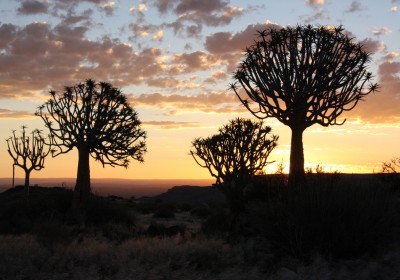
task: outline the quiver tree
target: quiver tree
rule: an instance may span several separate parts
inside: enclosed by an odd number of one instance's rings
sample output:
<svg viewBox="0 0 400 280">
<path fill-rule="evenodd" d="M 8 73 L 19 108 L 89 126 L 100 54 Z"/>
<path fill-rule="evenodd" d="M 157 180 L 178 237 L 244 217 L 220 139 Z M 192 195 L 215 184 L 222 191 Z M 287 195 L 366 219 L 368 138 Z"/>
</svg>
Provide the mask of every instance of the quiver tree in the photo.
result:
<svg viewBox="0 0 400 280">
<path fill-rule="evenodd" d="M 342 125 L 346 119 L 338 121 L 338 117 L 345 111 L 352 110 L 362 98 L 377 89 L 377 85 L 371 82 L 372 74 L 367 71 L 367 66 L 370 61 L 370 54 L 365 51 L 364 46 L 346 35 L 342 27 L 328 27 L 320 26 L 316 27 L 308 26 L 287 27 L 279 30 L 275 29 L 269 29 L 259 32 L 258 40 L 245 50 L 244 58 L 233 77 L 235 81 L 231 87 L 245 107 L 255 116 L 261 119 L 272 117 L 277 119 L 285 125 L 289 126 L 292 132 L 290 160 L 289 186 L 305 181 L 303 144 L 302 137 L 305 129 L 315 124 L 326 127 L 330 125 Z"/>
<path fill-rule="evenodd" d="M 52 156 L 57 156 L 68 152 L 74 148 L 78 149 L 78 166 L 74 201 L 76 206 L 84 204 L 91 193 L 90 180 L 89 155 L 102 163 L 103 167 L 107 165 L 128 167 L 130 158 L 142 162 L 146 147 L 145 143 L 146 133 L 141 128 L 141 123 L 138 118 L 137 112 L 130 106 L 121 90 L 113 87 L 110 83 L 102 82 L 98 83 L 89 79 L 84 82 L 71 87 L 66 87 L 60 95 L 53 90 L 50 91 L 51 98 L 39 108 L 36 114 L 41 117 L 51 133 L 52 144 L 55 150 Z"/>
<path fill-rule="evenodd" d="M 50 153 L 51 149 L 50 145 L 45 145 L 45 139 L 42 135 L 40 130 L 37 129 L 32 131 L 30 135 L 26 133 L 26 127 L 22 126 L 21 136 L 16 135 L 16 130 L 12 131 L 13 135 L 6 140 L 8 148 L 8 154 L 12 157 L 14 166 L 19 166 L 25 171 L 24 194 L 26 203 L 29 203 L 29 187 L 30 173 L 34 170 L 38 171 L 44 168 L 44 162 L 46 157 Z"/>
<path fill-rule="evenodd" d="M 245 202 L 244 194 L 246 186 L 251 182 L 252 178 L 256 173 L 261 172 L 268 163 L 268 157 L 277 144 L 278 136 L 273 135 L 269 138 L 271 130 L 270 126 L 265 126 L 262 121 L 254 121 L 241 118 L 236 118 L 220 128 L 217 134 L 206 138 L 196 138 L 192 143 L 192 147 L 190 153 L 198 165 L 207 169 L 212 176 L 216 178 L 216 186 L 222 190 L 226 197 L 234 217 L 243 209 Z"/>
</svg>

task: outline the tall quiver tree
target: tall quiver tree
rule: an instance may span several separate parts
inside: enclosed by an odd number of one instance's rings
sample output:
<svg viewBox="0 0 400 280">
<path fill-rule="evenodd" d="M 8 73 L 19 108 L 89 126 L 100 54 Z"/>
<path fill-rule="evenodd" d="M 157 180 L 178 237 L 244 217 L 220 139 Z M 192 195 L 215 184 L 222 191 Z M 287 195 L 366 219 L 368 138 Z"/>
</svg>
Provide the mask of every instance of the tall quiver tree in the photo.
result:
<svg viewBox="0 0 400 280">
<path fill-rule="evenodd" d="M 371 82 L 372 74 L 367 71 L 367 66 L 370 61 L 370 54 L 366 52 L 362 44 L 355 42 L 353 38 L 348 37 L 341 26 L 336 27 L 312 26 L 306 26 L 288 27 L 280 29 L 269 29 L 259 32 L 258 40 L 245 50 L 244 58 L 240 65 L 233 75 L 234 81 L 231 87 L 245 107 L 255 116 L 262 119 L 272 117 L 289 126 L 292 132 L 290 160 L 289 185 L 302 184 L 305 180 L 303 143 L 302 139 L 304 130 L 316 123 L 325 127 L 331 125 L 342 125 L 346 119 L 338 121 L 338 117 L 345 111 L 352 110 L 364 96 L 377 90 L 378 85 Z"/>
<path fill-rule="evenodd" d="M 39 108 L 36 114 L 41 117 L 51 133 L 52 144 L 55 150 L 52 156 L 57 156 L 68 152 L 74 148 L 78 149 L 78 166 L 76 183 L 74 191 L 74 207 L 84 206 L 91 193 L 89 155 L 102 163 L 103 167 L 107 165 L 128 167 L 130 157 L 140 162 L 144 161 L 143 156 L 146 151 L 145 138 L 147 133 L 141 129 L 141 123 L 138 118 L 138 114 L 129 104 L 126 97 L 120 90 L 105 82 L 97 83 L 93 80 L 89 79 L 84 82 L 71 87 L 65 87 L 63 93 L 57 94 L 54 90 L 50 91 L 51 98 Z"/>
<path fill-rule="evenodd" d="M 29 202 L 29 197 L 30 173 L 34 170 L 38 171 L 44 168 L 44 163 L 45 159 L 51 150 L 51 146 L 45 144 L 45 139 L 42 135 L 41 131 L 37 129 L 32 131 L 30 135 L 26 133 L 26 127 L 22 126 L 21 136 L 17 135 L 15 130 L 13 131 L 13 135 L 6 140 L 8 148 L 8 154 L 12 157 L 14 166 L 18 166 L 22 168 L 25 173 L 24 192 L 25 201 L 28 206 Z"/>
</svg>

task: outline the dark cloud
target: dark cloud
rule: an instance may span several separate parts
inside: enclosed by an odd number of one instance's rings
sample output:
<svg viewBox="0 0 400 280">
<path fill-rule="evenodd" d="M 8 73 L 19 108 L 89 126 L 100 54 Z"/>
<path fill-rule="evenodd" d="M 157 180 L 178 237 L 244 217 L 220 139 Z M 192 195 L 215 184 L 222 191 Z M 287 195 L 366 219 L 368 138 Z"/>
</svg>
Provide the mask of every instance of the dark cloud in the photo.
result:
<svg viewBox="0 0 400 280">
<path fill-rule="evenodd" d="M 353 0 L 351 3 L 351 4 L 348 10 L 344 11 L 347 13 L 350 13 L 359 12 L 363 10 L 364 10 L 364 8 L 361 3 L 362 2 L 356 1 L 358 0 Z"/>
<path fill-rule="evenodd" d="M 207 70 L 219 62 L 218 58 L 216 56 L 210 55 L 200 51 L 195 51 L 197 52 L 178 54 L 174 55 L 173 59 L 173 63 L 180 66 L 181 72 L 189 72 L 201 70 Z"/>
<path fill-rule="evenodd" d="M 177 0 L 155 0 L 154 3 L 159 12 L 163 14 L 168 12 L 173 9 L 174 5 L 179 1 Z"/>
<path fill-rule="evenodd" d="M 112 15 L 114 11 L 116 8 L 115 3 L 114 1 L 102 0 L 54 0 L 52 1 L 51 2 L 51 10 L 53 15 L 57 17 L 64 17 L 66 16 L 62 14 L 66 11 L 68 14 L 75 13 L 76 8 L 80 5 L 85 3 L 94 5 L 98 10 L 103 12 L 107 15 Z"/>
<path fill-rule="evenodd" d="M 221 83 L 221 81 L 225 81 L 228 77 L 228 74 L 224 71 L 216 71 L 211 74 L 211 77 L 208 78 L 204 80 L 205 83 L 216 84 Z"/>
<path fill-rule="evenodd" d="M 107 2 L 99 6 L 101 10 L 103 10 L 106 14 L 106 15 L 110 16 L 113 15 L 115 8 L 116 10 L 115 2 Z"/>
<path fill-rule="evenodd" d="M 0 27 L 0 39 L 1 37 L 0 44 L 0 49 L 6 50 L 10 44 L 8 43 L 16 37 L 17 26 L 16 26 L 12 24 L 2 24 Z"/>
<path fill-rule="evenodd" d="M 7 24 L 0 24 L 0 33 L 7 41 L 0 40 L 0 93 L 0 98 L 16 96 L 32 95 L 32 92 L 47 91 L 48 87 L 62 88 L 63 85 L 72 85 L 92 76 L 98 80 L 105 80 L 113 83 L 117 86 L 143 83 L 147 78 L 157 76 L 164 72 L 165 66 L 160 58 L 164 55 L 162 49 L 152 48 L 146 48 L 139 52 L 134 50 L 132 46 L 122 43 L 117 39 L 113 39 L 106 36 L 95 41 L 90 40 L 86 38 L 87 27 L 78 26 L 74 27 L 67 24 L 61 24 L 51 28 L 48 24 L 35 22 L 24 27 Z"/>
<path fill-rule="evenodd" d="M 133 32 L 133 36 L 129 39 L 134 40 L 135 40 L 141 37 L 144 37 L 150 34 L 153 34 L 159 31 L 161 27 L 158 25 L 149 24 L 141 23 L 132 23 L 130 24 L 129 25 L 129 29 Z"/>
<path fill-rule="evenodd" d="M 151 2 L 161 14 L 172 13 L 177 16 L 177 20 L 173 22 L 163 24 L 162 27 L 172 28 L 175 34 L 187 37 L 199 37 L 203 28 L 203 25 L 216 27 L 226 25 L 232 22 L 236 18 L 240 17 L 245 12 L 243 8 L 235 7 L 230 5 L 229 1 L 219 0 L 206 0 L 202 1 L 192 0 L 154 0 Z"/>
<path fill-rule="evenodd" d="M 330 19 L 325 10 L 321 9 L 317 9 L 312 15 L 308 16 L 302 17 L 303 21 L 308 24 L 311 23 L 317 22 L 317 23 L 323 20 L 328 20 Z"/>
<path fill-rule="evenodd" d="M 175 12 L 180 15 L 187 13 L 193 12 L 210 13 L 217 11 L 222 11 L 229 3 L 229 1 L 215 0 L 205 0 L 201 1 L 195 0 L 184 0 L 179 2 L 175 9 Z"/>
<path fill-rule="evenodd" d="M 283 27 L 272 22 L 265 22 L 267 23 L 252 24 L 247 26 L 245 30 L 236 33 L 226 32 L 220 32 L 212 34 L 207 37 L 204 45 L 207 51 L 216 56 L 225 63 L 227 72 L 230 73 L 234 71 L 239 63 L 244 49 L 252 45 L 257 38 L 258 35 L 258 31 L 262 31 L 269 28 L 274 28 L 279 29 Z"/>
<path fill-rule="evenodd" d="M 383 62 L 379 65 L 378 72 L 378 80 L 380 87 L 378 92 L 371 94 L 365 98 L 366 102 L 362 102 L 353 112 L 349 112 L 349 116 L 357 116 L 361 118 L 366 122 L 377 123 L 381 123 L 400 122 L 400 114 L 398 108 L 400 108 L 400 94 L 399 90 L 400 86 L 400 62 L 393 60 L 398 57 L 398 53 L 389 53 L 384 57 Z"/>
<path fill-rule="evenodd" d="M 70 9 L 66 15 L 59 16 L 63 21 L 63 23 L 68 25 L 72 25 L 76 24 L 81 23 L 86 26 L 91 25 L 91 18 L 93 14 L 93 10 L 91 9 L 86 9 L 80 14 L 76 14 L 76 12 Z"/>
<path fill-rule="evenodd" d="M 226 32 L 220 32 L 207 36 L 205 43 L 205 48 L 211 53 L 217 54 L 237 52 L 241 52 L 247 47 L 253 44 L 256 39 L 258 35 L 258 31 L 262 31 L 269 28 L 274 28 L 279 29 L 283 27 L 272 22 L 265 22 L 267 23 L 252 24 L 247 26 L 245 30 L 236 33 Z"/>
<path fill-rule="evenodd" d="M 20 5 L 17 9 L 17 11 L 19 14 L 26 15 L 31 15 L 35 14 L 46 13 L 48 12 L 48 8 L 49 6 L 47 2 L 34 0 L 23 0 Z"/>
<path fill-rule="evenodd" d="M 371 38 L 367 38 L 361 41 L 360 40 L 360 44 L 364 46 L 365 51 L 372 54 L 382 51 L 386 50 L 386 47 L 384 43 L 378 40 L 375 40 Z"/>
<path fill-rule="evenodd" d="M 178 12 L 179 21 L 188 21 L 194 22 L 198 24 L 203 24 L 209 26 L 215 27 L 225 25 L 231 23 L 233 19 L 238 17 L 243 14 L 243 9 L 231 6 L 226 6 L 222 11 L 218 10 L 211 12 L 205 12 L 204 9 L 199 10 L 195 10 L 180 14 Z"/>
</svg>

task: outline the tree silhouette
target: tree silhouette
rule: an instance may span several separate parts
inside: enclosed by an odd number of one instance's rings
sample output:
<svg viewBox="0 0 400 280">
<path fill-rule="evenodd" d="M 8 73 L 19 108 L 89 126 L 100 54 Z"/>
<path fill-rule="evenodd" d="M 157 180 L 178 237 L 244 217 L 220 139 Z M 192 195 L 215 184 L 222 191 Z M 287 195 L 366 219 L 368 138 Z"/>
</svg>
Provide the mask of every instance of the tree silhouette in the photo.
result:
<svg viewBox="0 0 400 280">
<path fill-rule="evenodd" d="M 372 74 L 367 71 L 367 66 L 370 61 L 370 54 L 364 50 L 364 46 L 347 36 L 343 28 L 339 26 L 334 28 L 321 26 L 315 27 L 309 25 L 305 26 L 289 27 L 279 29 L 269 29 L 259 32 L 259 38 L 254 44 L 245 50 L 244 58 L 233 77 L 234 81 L 231 87 L 245 107 L 255 116 L 262 119 L 272 117 L 277 119 L 282 123 L 290 127 L 292 134 L 291 143 L 289 185 L 305 182 L 303 142 L 302 138 L 304 130 L 314 124 L 325 126 L 334 125 L 342 125 L 346 120 L 338 121 L 338 117 L 345 111 L 352 110 L 364 96 L 377 90 L 378 85 L 371 82 Z"/>
<path fill-rule="evenodd" d="M 383 162 L 382 164 L 382 168 L 381 172 L 384 173 L 389 173 L 396 174 L 400 173 L 400 157 L 396 157 L 398 158 L 394 158 L 387 162 Z"/>
<path fill-rule="evenodd" d="M 89 155 L 104 165 L 129 167 L 129 157 L 143 163 L 143 156 L 146 151 L 145 139 L 147 134 L 141 128 L 137 113 L 128 103 L 126 98 L 120 90 L 105 82 L 97 83 L 93 80 L 89 79 L 84 82 L 71 87 L 65 87 L 63 94 L 57 94 L 54 90 L 50 91 L 51 98 L 39 108 L 36 114 L 41 117 L 51 133 L 52 144 L 55 148 L 54 156 L 66 153 L 76 147 L 79 156 L 74 202 L 76 206 L 85 204 L 91 192 L 90 183 Z"/>
<path fill-rule="evenodd" d="M 251 182 L 252 176 L 261 171 L 268 164 L 267 159 L 271 152 L 277 146 L 278 136 L 272 134 L 270 140 L 268 137 L 271 131 L 270 127 L 264 125 L 262 121 L 254 121 L 241 118 L 236 118 L 220 128 L 218 134 L 205 138 L 196 138 L 192 143 L 193 147 L 190 153 L 198 165 L 204 168 L 207 168 L 211 175 L 216 178 L 216 186 L 220 188 L 224 193 L 230 206 L 232 213 L 236 215 L 241 211 L 244 205 L 244 194 L 246 186 Z"/>
<path fill-rule="evenodd" d="M 45 145 L 45 139 L 42 135 L 40 130 L 36 129 L 31 132 L 31 136 L 27 135 L 25 126 L 22 126 L 21 136 L 16 136 L 16 130 L 12 131 L 13 135 L 6 139 L 9 154 L 13 160 L 13 165 L 21 167 L 25 173 L 24 194 L 26 203 L 29 204 L 29 189 L 30 173 L 34 170 L 38 171 L 44 168 L 44 163 L 45 159 L 51 150 L 51 146 Z"/>
</svg>

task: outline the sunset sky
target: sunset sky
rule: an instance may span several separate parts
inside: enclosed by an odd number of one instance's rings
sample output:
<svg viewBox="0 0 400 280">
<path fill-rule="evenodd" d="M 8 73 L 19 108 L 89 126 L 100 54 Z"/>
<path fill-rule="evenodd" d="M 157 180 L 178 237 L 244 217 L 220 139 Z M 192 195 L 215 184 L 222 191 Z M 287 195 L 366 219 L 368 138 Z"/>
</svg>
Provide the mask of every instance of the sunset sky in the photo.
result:
<svg viewBox="0 0 400 280">
<path fill-rule="evenodd" d="M 0 12 L 0 177 L 12 177 L 12 159 L 7 153 L 6 140 L 15 128 L 18 132 L 23 124 L 30 130 L 38 128 L 45 130 L 41 119 L 34 116 L 35 109 L 49 98 L 48 89 L 61 91 L 64 86 L 71 86 L 88 78 L 109 82 L 122 89 L 137 112 L 148 135 L 147 143 L 148 151 L 143 164 L 132 161 L 128 169 L 107 167 L 103 168 L 99 162 L 91 162 L 91 178 L 162 179 L 210 179 L 208 171 L 198 166 L 189 154 L 192 140 L 196 137 L 205 137 L 214 134 L 221 125 L 236 117 L 251 117 L 228 86 L 242 56 L 242 50 L 256 39 L 256 31 L 271 27 L 294 26 L 298 24 L 343 25 L 350 36 L 363 43 L 373 59 L 369 66 L 375 81 L 380 84 L 380 91 L 369 96 L 352 111 L 341 115 L 348 120 L 343 126 L 333 126 L 326 128 L 316 125 L 307 129 L 304 134 L 305 165 L 310 166 L 321 163 L 326 170 L 353 173 L 367 173 L 378 172 L 382 163 L 400 155 L 400 0 L 289 0 L 285 1 L 267 0 L 141 0 L 68 0 L 1 0 Z M 32 173 L 32 178 L 76 177 L 77 151 L 73 150 L 68 154 L 46 159 L 44 170 Z M 280 137 L 278 145 L 269 158 L 288 166 L 290 143 L 290 129 L 273 119 L 269 119 L 265 121 Z M 267 172 L 274 172 L 276 167 L 272 165 L 267 168 Z M 16 177 L 23 177 L 23 172 L 19 169 Z"/>
</svg>

